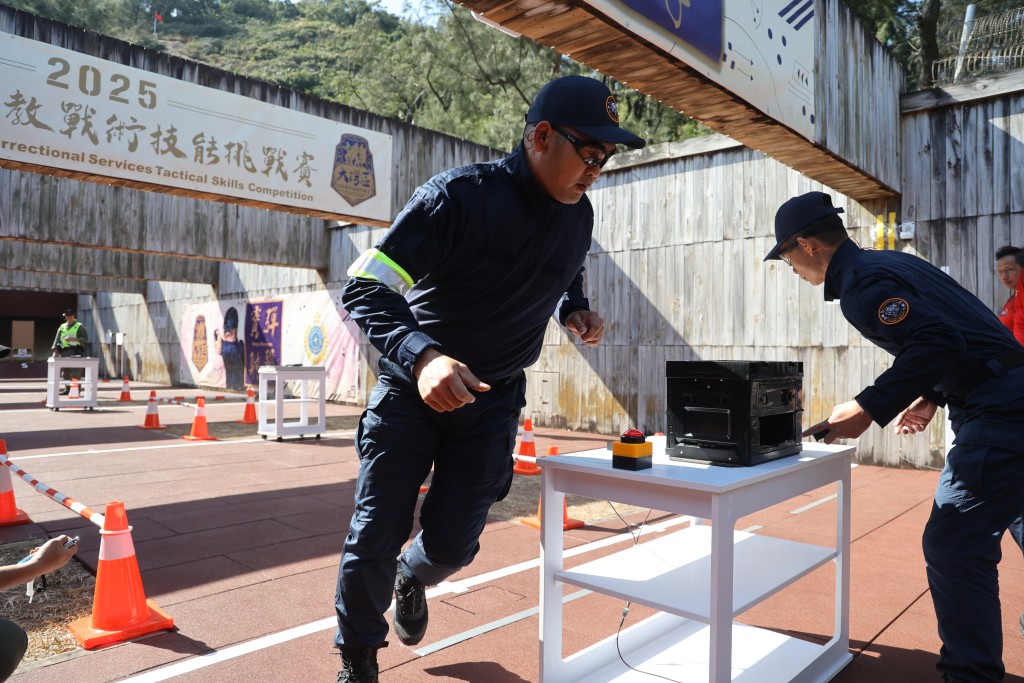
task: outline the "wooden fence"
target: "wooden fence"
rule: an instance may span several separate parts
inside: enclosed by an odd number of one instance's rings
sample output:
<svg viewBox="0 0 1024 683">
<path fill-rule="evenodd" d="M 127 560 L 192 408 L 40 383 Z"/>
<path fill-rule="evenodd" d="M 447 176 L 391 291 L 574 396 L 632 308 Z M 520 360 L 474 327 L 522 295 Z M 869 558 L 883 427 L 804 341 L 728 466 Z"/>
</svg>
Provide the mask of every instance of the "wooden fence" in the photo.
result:
<svg viewBox="0 0 1024 683">
<path fill-rule="evenodd" d="M 530 369 L 527 412 L 538 425 L 611 433 L 635 426 L 649 432 L 665 430 L 665 361 L 694 359 L 793 360 L 804 362 L 806 424 L 825 418 L 834 404 L 851 398 L 888 366 L 889 358 L 850 329 L 836 304 L 824 303 L 821 290 L 800 280 L 780 262 L 761 262 L 773 242 L 773 212 L 788 197 L 813 189 L 831 191 L 782 164 L 726 138 L 716 137 L 663 145 L 616 157 L 590 194 L 597 216 L 593 247 L 586 263 L 591 304 L 608 322 L 604 343 L 596 348 L 582 347 L 553 322 L 548 327 L 541 359 Z M 832 191 L 855 238 L 864 246 L 876 244 L 881 216 L 884 246 L 911 251 L 943 267 L 992 308 L 1007 296 L 993 275 L 993 249 L 1005 243 L 1024 243 L 1024 82 L 1010 74 L 984 88 L 967 86 L 903 97 L 900 149 L 874 149 L 866 137 L 840 143 L 841 127 L 826 130 L 832 145 L 856 145 L 870 166 L 885 166 L 900 158 L 902 197 L 856 202 Z M 105 204 L 93 243 L 80 235 L 71 247 L 119 249 L 139 239 L 136 208 L 145 202 L 147 224 L 166 213 L 175 219 L 161 228 L 184 227 L 182 237 L 161 236 L 160 250 L 175 256 L 189 252 L 189 233 L 212 221 L 227 222 L 241 233 L 222 253 L 215 278 L 203 272 L 202 281 L 144 280 L 144 291 L 101 291 L 80 297 L 79 311 L 92 329 L 127 332 L 131 375 L 151 381 L 171 381 L 179 375 L 178 323 L 187 304 L 235 296 L 252 298 L 341 287 L 347 265 L 381 236 L 383 227 L 323 225 L 303 216 L 310 240 L 299 240 L 307 262 L 239 263 L 249 212 L 259 212 L 258 220 L 286 234 L 296 218 L 248 207 L 208 208 L 195 199 L 155 195 L 139 198 L 135 189 L 67 185 L 76 181 L 0 170 L 0 190 L 5 200 L 38 192 L 57 198 L 74 194 L 87 204 Z M 0 6 L 0 30 L 10 30 L 179 77 L 191 78 L 234 92 L 388 132 L 394 136 L 394 214 L 419 183 L 443 168 L 496 156 L 493 150 L 237 77 L 102 38 L 63 35 Z M 859 442 L 858 457 L 865 462 L 894 465 L 938 466 L 946 445 L 940 420 L 924 434 L 901 439 L 875 426 Z M 31 200 L 0 212 L 0 227 L 30 235 L 34 225 L 65 205 Z M 373 381 L 376 353 L 365 343 L 355 402 L 364 402 Z M 90 278 L 134 276 L 153 265 L 131 262 L 119 273 L 100 263 Z M 890 225 L 914 222 L 913 240 L 888 239 Z M 274 249 L 289 249 L 288 239 L 281 239 Z M 326 252 L 313 258 L 310 244 Z M 27 253 L 8 250 L 15 261 Z M 75 284 L 54 278 L 65 289 Z"/>
</svg>

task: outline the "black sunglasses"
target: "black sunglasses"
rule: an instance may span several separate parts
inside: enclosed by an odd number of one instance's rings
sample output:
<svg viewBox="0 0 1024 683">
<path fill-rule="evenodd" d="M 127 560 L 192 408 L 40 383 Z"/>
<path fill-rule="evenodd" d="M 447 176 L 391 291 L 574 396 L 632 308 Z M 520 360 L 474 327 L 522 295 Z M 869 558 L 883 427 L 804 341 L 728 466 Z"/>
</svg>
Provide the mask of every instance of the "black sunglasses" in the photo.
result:
<svg viewBox="0 0 1024 683">
<path fill-rule="evenodd" d="M 615 151 L 608 152 L 593 140 L 583 140 L 556 125 L 551 124 L 551 128 L 572 144 L 578 155 L 585 164 L 593 168 L 602 168 L 607 162 L 615 153 Z"/>
<path fill-rule="evenodd" d="M 792 236 L 780 246 L 778 257 L 788 265 L 791 266 L 791 259 L 785 255 L 799 245 L 799 239 L 815 236 L 823 231 L 819 226 L 808 230 L 799 232 Z"/>
</svg>

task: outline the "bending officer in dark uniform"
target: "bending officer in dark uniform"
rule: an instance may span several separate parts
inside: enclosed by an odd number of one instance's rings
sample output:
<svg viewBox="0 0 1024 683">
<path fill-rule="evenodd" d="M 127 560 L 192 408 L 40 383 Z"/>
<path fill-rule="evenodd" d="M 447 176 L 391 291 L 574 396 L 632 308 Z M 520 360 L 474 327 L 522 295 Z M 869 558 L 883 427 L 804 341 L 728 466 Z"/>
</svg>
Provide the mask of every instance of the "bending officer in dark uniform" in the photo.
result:
<svg viewBox="0 0 1024 683">
<path fill-rule="evenodd" d="M 619 127 L 616 101 L 603 82 L 577 75 L 551 81 L 540 91 L 529 109 L 521 145 L 503 160 L 458 168 L 438 175 L 420 187 L 379 244 L 353 263 L 341 302 L 381 355 L 377 385 L 371 392 L 355 438 L 360 465 L 355 494 L 355 510 L 340 563 L 336 600 L 338 629 L 335 640 L 343 659 L 338 682 L 377 682 L 377 650 L 386 645 L 388 626 L 384 618 L 394 590 L 396 604 L 393 624 L 397 637 L 408 646 L 420 642 L 428 625 L 425 586 L 438 584 L 473 561 L 490 507 L 507 495 L 512 482 L 513 452 L 521 410 L 525 403 L 525 368 L 537 361 L 551 314 L 586 345 L 598 345 L 605 325 L 583 294 L 583 265 L 592 240 L 593 209 L 585 194 L 619 143 L 639 149 L 645 141 Z M 433 467 L 434 473 L 420 512 L 421 531 L 403 553 L 412 527 L 419 488 Z"/>
<path fill-rule="evenodd" d="M 850 240 L 829 195 L 812 191 L 785 202 L 775 216 L 776 245 L 764 259 L 781 259 L 811 285 L 824 285 L 825 301 L 839 300 L 844 317 L 870 341 L 895 356 L 890 367 L 852 400 L 834 407 L 828 420 L 826 443 L 862 435 L 873 421 L 883 427 L 893 422 L 896 434 L 917 434 L 927 427 L 939 406 L 947 406 L 956 438 L 939 479 L 930 518 L 922 535 L 926 568 L 942 645 L 938 667 L 946 682 L 978 683 L 1003 680 L 1002 635 L 997 569 L 1002 536 L 1024 507 L 1024 350 L 997 317 L 979 300 L 950 277 L 921 258 L 903 252 L 863 250 Z"/>
</svg>

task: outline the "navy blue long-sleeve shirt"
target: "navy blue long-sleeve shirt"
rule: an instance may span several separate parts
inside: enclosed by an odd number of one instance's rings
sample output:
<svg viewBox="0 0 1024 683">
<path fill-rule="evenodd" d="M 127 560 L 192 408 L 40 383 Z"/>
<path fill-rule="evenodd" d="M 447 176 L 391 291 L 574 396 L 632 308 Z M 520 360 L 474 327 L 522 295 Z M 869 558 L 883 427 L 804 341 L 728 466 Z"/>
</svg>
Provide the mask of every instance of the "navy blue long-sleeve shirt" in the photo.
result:
<svg viewBox="0 0 1024 683">
<path fill-rule="evenodd" d="M 511 377 L 538 360 L 547 322 L 557 308 L 560 323 L 573 311 L 590 309 L 583 292 L 583 264 L 592 240 L 593 208 L 585 196 L 573 206 L 556 202 L 537 185 L 521 146 L 504 160 L 456 168 L 439 174 L 418 189 L 376 248 L 406 273 L 412 285 L 405 297 L 379 280 L 357 275 L 348 280 L 342 291 L 342 304 L 382 356 L 402 367 L 411 376 L 417 358 L 430 346 L 468 366 L 482 380 L 492 382 Z"/>
<path fill-rule="evenodd" d="M 826 301 L 839 299 L 844 316 L 865 338 L 895 356 L 893 364 L 855 398 L 876 423 L 885 426 L 920 395 L 943 406 L 952 392 L 974 376 L 987 361 L 1006 352 L 1022 350 L 1011 333 L 982 302 L 939 269 L 919 257 L 901 252 L 864 250 L 848 239 L 836 249 L 827 269 L 824 284 Z"/>
</svg>

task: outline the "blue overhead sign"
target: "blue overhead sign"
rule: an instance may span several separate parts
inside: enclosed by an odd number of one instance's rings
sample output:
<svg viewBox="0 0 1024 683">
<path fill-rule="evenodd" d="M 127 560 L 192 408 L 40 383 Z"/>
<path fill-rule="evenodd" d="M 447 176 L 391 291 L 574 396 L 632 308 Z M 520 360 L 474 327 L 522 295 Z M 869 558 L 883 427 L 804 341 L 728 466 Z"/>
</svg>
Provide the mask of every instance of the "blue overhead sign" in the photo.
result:
<svg viewBox="0 0 1024 683">
<path fill-rule="evenodd" d="M 690 45 L 713 61 L 718 62 L 722 54 L 723 12 L 723 0 L 666 0 L 662 2 L 653 2 L 649 0 L 619 0 L 622 4 L 659 26 Z"/>
</svg>

